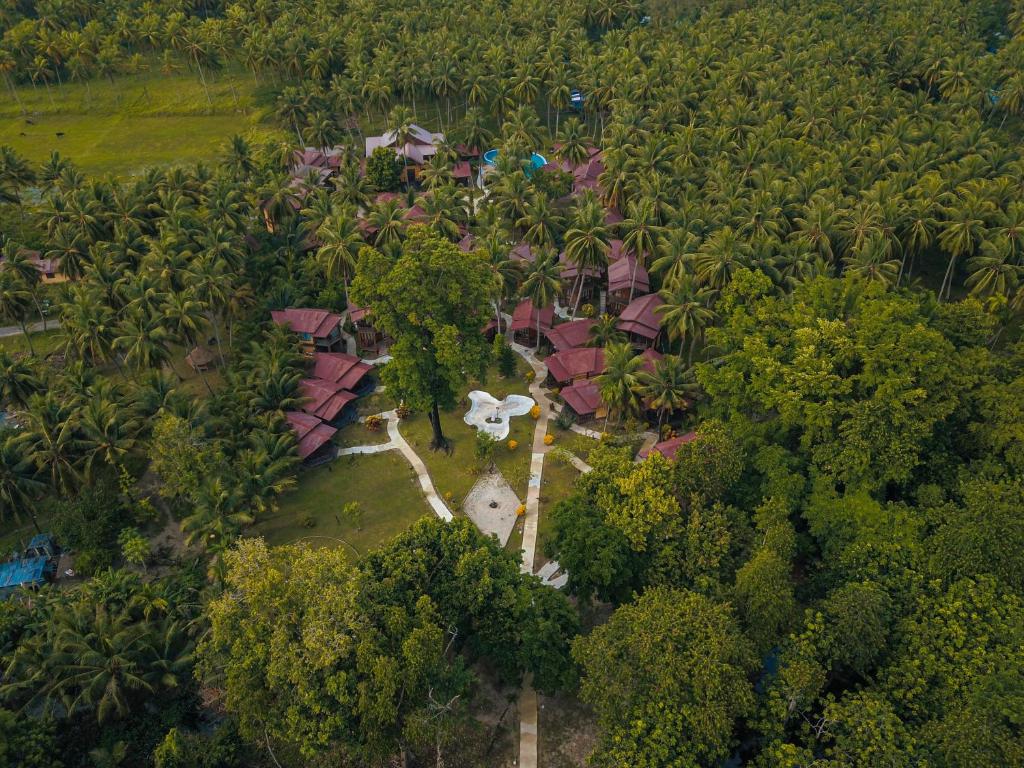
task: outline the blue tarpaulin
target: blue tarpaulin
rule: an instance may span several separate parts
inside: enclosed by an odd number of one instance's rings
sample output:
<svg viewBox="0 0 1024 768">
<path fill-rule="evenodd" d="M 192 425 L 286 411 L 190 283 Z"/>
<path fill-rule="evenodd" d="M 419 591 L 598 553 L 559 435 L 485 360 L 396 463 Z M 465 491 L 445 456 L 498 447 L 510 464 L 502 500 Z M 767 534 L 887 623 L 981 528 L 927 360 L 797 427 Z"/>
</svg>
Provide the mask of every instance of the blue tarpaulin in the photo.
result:
<svg viewBox="0 0 1024 768">
<path fill-rule="evenodd" d="M 0 564 L 0 590 L 12 589 L 23 585 L 30 586 L 40 585 L 45 581 L 44 573 L 47 562 L 47 558 L 39 556 Z"/>
</svg>

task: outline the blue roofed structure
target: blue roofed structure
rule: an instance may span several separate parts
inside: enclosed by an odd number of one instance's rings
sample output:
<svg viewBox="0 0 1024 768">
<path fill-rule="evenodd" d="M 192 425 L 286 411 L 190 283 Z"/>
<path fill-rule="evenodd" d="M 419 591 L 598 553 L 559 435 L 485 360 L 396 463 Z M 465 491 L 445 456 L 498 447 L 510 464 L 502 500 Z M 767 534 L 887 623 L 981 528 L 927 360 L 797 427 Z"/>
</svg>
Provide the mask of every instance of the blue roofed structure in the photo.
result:
<svg viewBox="0 0 1024 768">
<path fill-rule="evenodd" d="M 13 561 L 0 564 L 0 595 L 5 596 L 20 586 L 36 587 L 40 586 L 46 581 L 46 572 L 48 560 L 45 556 L 38 556 Z"/>
</svg>

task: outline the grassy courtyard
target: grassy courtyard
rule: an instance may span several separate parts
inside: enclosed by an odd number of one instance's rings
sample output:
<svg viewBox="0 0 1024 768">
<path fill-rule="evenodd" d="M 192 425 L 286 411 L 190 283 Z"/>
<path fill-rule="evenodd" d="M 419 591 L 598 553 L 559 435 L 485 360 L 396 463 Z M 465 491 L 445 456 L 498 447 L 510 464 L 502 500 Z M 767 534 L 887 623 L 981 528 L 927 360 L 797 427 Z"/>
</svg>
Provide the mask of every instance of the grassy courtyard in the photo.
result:
<svg viewBox="0 0 1024 768">
<path fill-rule="evenodd" d="M 125 175 L 138 172 L 150 165 L 183 164 L 213 159 L 230 136 L 238 134 L 264 133 L 272 129 L 264 120 L 266 110 L 258 104 L 257 89 L 252 77 L 242 72 L 223 72 L 208 77 L 209 99 L 197 75 L 186 71 L 163 75 L 153 63 L 149 71 L 108 80 L 96 79 L 87 84 L 73 83 L 43 87 L 22 86 L 16 89 L 17 100 L 7 97 L 0 102 L 0 140 L 36 164 L 47 160 L 54 149 L 88 173 Z"/>
<path fill-rule="evenodd" d="M 423 515 L 433 514 L 426 502 L 410 465 L 397 451 L 391 451 L 378 454 L 347 456 L 325 465 L 299 473 L 297 488 L 282 496 L 278 513 L 259 521 L 249 533 L 262 536 L 272 545 L 305 542 L 312 546 L 343 547 L 347 552 L 361 555 L 405 530 Z M 358 502 L 362 510 L 362 519 L 357 523 L 342 516 L 342 509 L 348 502 Z M 303 524 L 308 515 L 315 523 L 311 528 Z"/>
<path fill-rule="evenodd" d="M 45 332 L 38 331 L 31 334 L 31 343 L 37 357 L 42 358 L 63 348 L 65 341 L 65 335 L 61 330 L 52 328 Z M 29 346 L 23 333 L 10 336 L 0 337 L 0 348 L 9 354 L 29 353 Z"/>
<path fill-rule="evenodd" d="M 432 429 L 426 413 L 416 413 L 400 423 L 400 432 L 425 463 L 439 494 L 447 499 L 449 494 L 453 511 L 461 509 L 461 503 L 477 480 L 478 462 L 475 455 L 476 429 L 466 424 L 462 419 L 469 408 L 469 401 L 464 396 L 452 410 L 441 412 L 442 429 L 450 444 L 450 451 L 433 451 L 429 448 L 432 437 Z M 535 421 L 527 415 L 511 419 L 509 437 L 495 448 L 495 464 L 519 497 L 524 500 L 529 477 L 529 466 Z M 499 379 L 495 370 L 489 372 L 485 383 L 472 383 L 466 390 L 482 389 L 501 400 L 509 394 L 529 395 L 528 387 L 524 377 L 527 367 L 522 360 L 516 376 L 506 379 Z M 517 440 L 518 446 L 513 452 L 507 448 L 508 440 Z"/>
</svg>

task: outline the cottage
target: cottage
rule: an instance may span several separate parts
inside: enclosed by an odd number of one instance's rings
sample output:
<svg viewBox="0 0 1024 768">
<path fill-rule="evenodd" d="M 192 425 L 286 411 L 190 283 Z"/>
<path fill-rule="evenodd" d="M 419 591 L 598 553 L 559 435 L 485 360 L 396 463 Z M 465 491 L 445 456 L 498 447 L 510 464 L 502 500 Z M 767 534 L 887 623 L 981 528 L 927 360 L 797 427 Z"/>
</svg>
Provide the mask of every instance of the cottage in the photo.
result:
<svg viewBox="0 0 1024 768">
<path fill-rule="evenodd" d="M 295 433 L 298 441 L 297 452 L 300 458 L 305 461 L 312 461 L 329 453 L 331 446 L 330 440 L 337 431 L 333 426 L 323 423 L 320 419 L 305 413 L 294 411 L 288 411 L 285 415 L 289 425 Z"/>
<path fill-rule="evenodd" d="M 412 124 L 409 128 L 409 133 L 404 137 L 404 143 L 399 143 L 399 137 L 396 131 L 389 131 L 380 136 L 371 136 L 366 138 L 365 147 L 365 155 L 368 159 L 378 147 L 384 147 L 393 149 L 397 157 L 403 161 L 403 175 L 408 174 L 403 181 L 410 182 L 415 181 L 418 167 L 423 165 L 425 161 L 437 153 L 437 143 L 444 141 L 444 133 L 430 132 L 418 125 Z"/>
<path fill-rule="evenodd" d="M 648 294 L 634 299 L 621 313 L 617 324 L 617 328 L 628 334 L 631 343 L 638 348 L 652 347 L 660 334 L 661 330 L 661 316 L 655 310 L 665 302 L 656 294 Z"/>
<path fill-rule="evenodd" d="M 327 352 L 335 351 L 342 343 L 341 330 L 342 316 L 322 309 L 289 308 L 282 310 L 275 310 L 271 312 L 274 323 L 287 327 L 299 335 L 301 348 L 304 354 L 311 355 L 318 351 Z"/>
<path fill-rule="evenodd" d="M 601 398 L 596 382 L 590 379 L 585 379 L 575 383 L 569 387 L 561 390 L 560 394 L 565 406 L 573 415 L 577 421 L 585 421 L 595 418 L 604 418 L 607 414 L 606 408 Z"/>
<path fill-rule="evenodd" d="M 549 342 L 558 353 L 570 349 L 586 346 L 590 339 L 592 329 L 596 322 L 596 320 L 585 318 L 560 324 L 551 329 L 546 335 Z"/>
<path fill-rule="evenodd" d="M 546 359 L 549 384 L 563 386 L 573 382 L 591 378 L 603 372 L 605 367 L 604 354 L 603 349 L 594 347 L 571 348 L 551 355 Z"/>
<path fill-rule="evenodd" d="M 356 394 L 335 383 L 321 379 L 305 378 L 300 381 L 299 391 L 304 401 L 301 410 L 335 426 L 340 427 L 356 419 L 355 409 L 347 407 L 358 398 Z"/>
<path fill-rule="evenodd" d="M 370 310 L 359 306 L 349 301 L 349 316 L 355 329 L 358 352 L 363 353 L 369 353 L 375 355 L 384 354 L 390 342 L 389 338 L 372 324 Z"/>
<path fill-rule="evenodd" d="M 40 281 L 44 284 L 50 284 L 66 282 L 68 278 L 60 270 L 60 258 L 44 258 L 39 251 L 31 250 L 21 250 L 18 255 L 26 257 L 32 264 L 40 274 Z M 0 262 L 2 262 L 2 257 L 0 257 Z"/>
<path fill-rule="evenodd" d="M 657 443 L 650 448 L 640 452 L 639 457 L 644 460 L 653 452 L 658 452 L 671 461 L 675 459 L 681 446 L 694 441 L 696 438 L 696 432 L 691 432 Z"/>
<path fill-rule="evenodd" d="M 534 308 L 531 300 L 527 299 L 520 302 L 513 312 L 512 317 L 511 329 L 516 340 L 525 345 L 535 345 L 537 342 L 538 322 L 541 335 L 547 334 L 552 328 L 554 316 L 554 306 L 547 306 L 538 311 Z"/>
<path fill-rule="evenodd" d="M 332 353 L 314 353 L 313 358 L 314 362 L 312 377 L 335 384 L 358 395 L 365 394 L 373 387 L 373 377 L 369 375 L 373 370 L 373 366 L 362 362 L 358 357 L 342 353 L 330 352 Z"/>
<path fill-rule="evenodd" d="M 616 314 L 622 311 L 626 307 L 633 297 L 650 293 L 650 282 L 648 273 L 632 253 L 625 253 L 622 257 L 610 264 L 608 270 L 608 278 L 607 309 L 609 313 Z"/>
<path fill-rule="evenodd" d="M 190 368 L 197 373 L 208 371 L 214 363 L 215 359 L 214 353 L 206 347 L 197 346 L 186 355 L 185 359 Z"/>
<path fill-rule="evenodd" d="M 569 259 L 565 252 L 561 252 L 559 258 L 563 288 L 568 303 L 575 306 L 578 297 L 579 302 L 590 303 L 598 296 L 603 270 L 596 267 L 587 267 L 582 270 L 582 278 L 580 278 L 581 271 L 578 265 Z"/>
</svg>

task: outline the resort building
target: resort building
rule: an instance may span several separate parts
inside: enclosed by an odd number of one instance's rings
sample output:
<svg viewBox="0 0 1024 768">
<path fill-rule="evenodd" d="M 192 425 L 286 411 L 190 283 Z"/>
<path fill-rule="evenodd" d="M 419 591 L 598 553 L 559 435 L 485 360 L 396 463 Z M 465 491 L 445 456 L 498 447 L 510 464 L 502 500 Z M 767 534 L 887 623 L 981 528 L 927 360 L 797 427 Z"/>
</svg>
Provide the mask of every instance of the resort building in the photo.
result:
<svg viewBox="0 0 1024 768">
<path fill-rule="evenodd" d="M 692 431 L 683 435 L 677 436 L 658 443 L 648 449 L 641 451 L 639 455 L 641 459 L 646 459 L 653 452 L 658 452 L 671 461 L 675 459 L 681 446 L 694 441 L 696 438 L 696 433 Z"/>
<path fill-rule="evenodd" d="M 380 136 L 371 136 L 366 138 L 365 147 L 365 157 L 369 158 L 377 148 L 382 147 L 393 149 L 397 157 L 403 161 L 403 176 L 408 170 L 408 177 L 404 178 L 405 182 L 410 183 L 416 179 L 418 167 L 423 165 L 428 159 L 437 153 L 436 143 L 444 141 L 444 134 L 439 132 L 430 132 L 418 125 L 412 124 L 406 137 L 404 143 L 400 143 L 397 131 L 389 131 Z"/>
<path fill-rule="evenodd" d="M 660 334 L 661 330 L 661 316 L 655 310 L 665 302 L 656 294 L 648 294 L 634 299 L 620 314 L 617 328 L 627 334 L 632 344 L 639 349 L 652 347 Z"/>
<path fill-rule="evenodd" d="M 297 451 L 300 459 L 308 463 L 313 463 L 320 458 L 329 458 L 329 449 L 331 445 L 331 439 L 338 429 L 324 423 L 317 417 L 298 411 L 286 412 L 285 416 L 290 426 L 295 433 L 298 441 Z"/>
<path fill-rule="evenodd" d="M 310 356 L 317 352 L 334 352 L 343 342 L 341 332 L 342 316 L 322 309 L 296 308 L 271 311 L 272 319 L 276 324 L 287 327 L 299 335 L 300 343 L 303 353 Z"/>
<path fill-rule="evenodd" d="M 553 305 L 545 307 L 539 310 L 535 309 L 531 300 L 525 299 L 518 304 L 512 314 L 511 330 L 516 341 L 528 346 L 537 344 L 538 321 L 539 323 L 539 330 L 542 336 L 547 334 L 552 330 L 554 315 L 554 309 Z"/>
<path fill-rule="evenodd" d="M 557 352 L 586 346 L 590 339 L 592 328 L 597 322 L 589 317 L 568 322 L 556 326 L 547 332 L 546 336 L 549 342 Z"/>
</svg>

